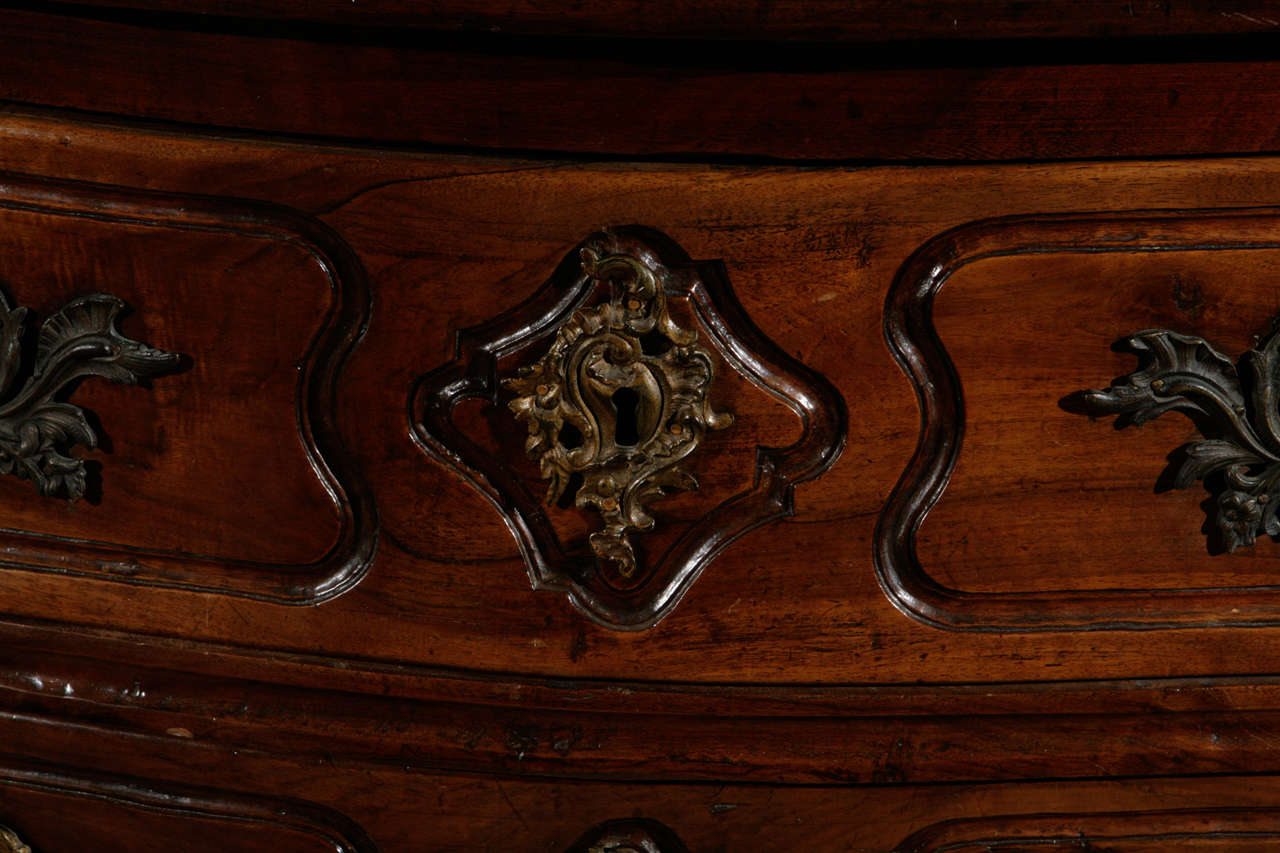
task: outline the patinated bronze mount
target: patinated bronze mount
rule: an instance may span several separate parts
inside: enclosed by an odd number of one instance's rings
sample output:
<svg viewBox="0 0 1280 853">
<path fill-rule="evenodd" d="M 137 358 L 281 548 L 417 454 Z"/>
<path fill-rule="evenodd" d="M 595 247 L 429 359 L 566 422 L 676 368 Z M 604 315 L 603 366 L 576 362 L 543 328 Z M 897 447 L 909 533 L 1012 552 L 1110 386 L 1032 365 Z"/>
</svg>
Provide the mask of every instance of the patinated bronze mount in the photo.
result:
<svg viewBox="0 0 1280 853">
<path fill-rule="evenodd" d="M 1194 421 L 1205 439 L 1185 445 L 1175 453 L 1173 487 L 1184 488 L 1202 480 L 1214 495 L 1211 514 L 1227 551 L 1254 544 L 1259 533 L 1280 536 L 1280 410 L 1277 406 L 1280 389 L 1280 325 L 1255 348 L 1243 356 L 1239 368 L 1200 337 L 1160 329 L 1137 332 L 1123 343 L 1140 358 L 1139 369 L 1105 390 L 1084 391 L 1080 394 L 1086 412 L 1093 415 L 1120 415 L 1119 426 L 1140 425 L 1169 411 L 1180 411 Z"/>
<path fill-rule="evenodd" d="M 21 388 L 15 387 L 23 365 L 22 347 L 25 331 L 26 307 L 11 309 L 0 296 L 0 398 L 7 401 L 0 405 L 0 472 L 31 480 L 45 497 L 62 494 L 73 502 L 83 497 L 86 486 L 85 460 L 67 455 L 74 444 L 96 447 L 97 438 L 79 407 L 55 398 L 66 386 L 84 377 L 99 376 L 118 383 L 133 384 L 144 378 L 172 372 L 179 366 L 180 357 L 123 337 L 115 327 L 115 320 L 125 305 L 113 295 L 95 294 L 73 300 L 51 316 L 40 326 L 33 365 Z"/>
<path fill-rule="evenodd" d="M 560 328 L 549 351 L 537 363 L 519 368 L 515 377 L 502 380 L 518 396 L 508 404 L 516 417 L 528 423 L 527 454 L 539 463 L 541 476 L 549 481 L 545 502 L 555 505 L 577 474 L 583 479 L 572 500 L 578 508 L 594 507 L 603 517 L 603 527 L 589 536 L 592 549 L 600 559 L 614 561 L 625 578 L 636 572 L 636 556 L 628 535 L 656 526 L 647 504 L 669 492 L 698 489 L 697 479 L 678 464 L 698 447 L 707 431 L 727 428 L 733 416 L 712 411 L 709 396 L 716 369 L 710 353 L 696 343 L 698 333 L 678 327 L 668 313 L 666 293 L 651 268 L 635 257 L 619 254 L 602 257 L 592 248 L 581 249 L 582 270 L 594 282 L 609 282 L 613 296 L 604 304 L 579 310 Z"/>
</svg>

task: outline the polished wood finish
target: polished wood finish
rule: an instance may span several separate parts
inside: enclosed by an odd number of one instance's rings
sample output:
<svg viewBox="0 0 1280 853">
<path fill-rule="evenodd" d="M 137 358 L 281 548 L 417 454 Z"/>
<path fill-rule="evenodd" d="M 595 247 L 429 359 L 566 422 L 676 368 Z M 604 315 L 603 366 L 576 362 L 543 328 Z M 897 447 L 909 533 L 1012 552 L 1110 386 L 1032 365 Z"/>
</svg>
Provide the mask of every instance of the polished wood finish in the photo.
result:
<svg viewBox="0 0 1280 853">
<path fill-rule="evenodd" d="M 1273 5 L 1257 0 L 1199 3 L 1188 0 L 1080 0 L 1067 5 L 1044 0 L 913 0 L 891 3 L 875 0 L 777 0 L 749 3 L 742 0 L 686 1 L 641 6 L 629 0 L 553 5 L 526 0 L 382 0 L 355 4 L 339 0 L 304 2 L 297 0 L 90 0 L 89 5 L 170 13 L 175 12 L 297 22 L 313 22 L 555 36 L 656 37 L 688 39 L 729 39 L 890 41 L 921 38 L 964 39 L 1202 35 L 1271 32 L 1280 27 Z"/>
<path fill-rule="evenodd" d="M 0 823 L 34 850 L 459 851 L 815 851 L 1180 850 L 1260 853 L 1280 849 L 1280 611 L 1271 538 L 1223 554 L 1204 538 L 1200 488 L 1170 490 L 1169 453 L 1206 425 L 1168 416 L 1128 430 L 1082 416 L 1077 393 L 1133 372 L 1134 356 L 1113 344 L 1145 328 L 1204 338 L 1232 355 L 1254 348 L 1280 312 L 1280 168 L 1275 81 L 1266 14 L 1246 5 L 1129 7 L 1087 2 L 1050 21 L 1030 5 L 951 3 L 887 10 L 875 4 L 673 4 L 630 26 L 623 7 L 454 2 L 353 5 L 123 0 L 0 11 L 0 284 L 7 300 L 43 317 L 83 295 L 109 292 L 131 306 L 120 333 L 184 356 L 179 370 L 140 389 L 92 381 L 67 389 L 103 440 L 83 457 L 104 474 L 77 504 L 42 498 L 18 478 L 0 478 Z M 683 420 L 702 440 L 631 530 L 634 570 L 611 569 L 592 546 L 607 495 L 593 484 L 595 507 L 543 501 L 551 465 L 512 410 L 551 395 L 510 380 L 547 358 L 575 322 L 635 333 L 589 366 L 604 386 L 640 387 L 624 349 L 655 358 L 695 340 L 704 370 L 683 383 L 655 370 L 641 389 L 667 400 L 733 414 L 731 427 Z M 582 248 L 659 267 L 666 342 L 649 335 L 648 291 L 582 266 Z M 615 463 L 643 470 L 648 449 L 614 431 Z M 597 423 L 622 422 L 625 401 L 599 398 Z M 1085 65 L 1071 53 L 1086 44 L 1112 52 Z M 1138 34 L 1188 35 L 1139 45 Z M 17 368 L 39 363 L 15 346 Z"/>
<path fill-rule="evenodd" d="M 148 853 L 179 849 L 191 851 L 278 851 L 282 853 L 373 853 L 377 849 L 360 828 L 336 811 L 293 800 L 246 796 L 181 786 L 144 786 L 130 780 L 104 775 L 80 775 L 61 768 L 15 761 L 0 763 L 0 802 L 23 828 L 21 841 L 35 850 L 90 849 L 102 853 Z"/>
<path fill-rule="evenodd" d="M 445 148 L 452 151 L 500 150 L 586 156 L 678 158 L 695 161 L 752 158 L 758 160 L 952 161 L 1239 154 L 1274 151 L 1279 128 L 1280 72 L 1271 41 L 1244 51 L 1230 43 L 1210 50 L 1175 44 L 1151 62 L 1133 62 L 1124 51 L 1098 56 L 1097 45 L 1069 45 L 1049 54 L 1035 49 L 1007 64 L 988 46 L 911 64 L 920 51 L 896 47 L 867 67 L 853 49 L 798 49 L 791 54 L 729 47 L 706 53 L 682 44 L 659 50 L 643 42 L 577 41 L 545 47 L 525 42 L 506 48 L 450 50 L 450 43 L 309 42 L 289 30 L 248 35 L 233 30 L 199 34 L 142 20 L 95 20 L 0 8 L 0 100 L 227 128 Z"/>
<path fill-rule="evenodd" d="M 337 381 L 337 429 L 352 465 L 378 494 L 379 550 L 369 579 L 320 609 L 283 611 L 276 604 L 133 585 L 125 596 L 113 581 L 9 572 L 0 581 L 13 617 L 310 655 L 358 666 L 451 667 L 552 676 L 794 684 L 799 666 L 808 682 L 901 684 L 1143 677 L 1211 677 L 1269 672 L 1280 656 L 1275 629 L 1164 631 L 1165 656 L 1149 655 L 1150 635 L 1123 630 L 1094 632 L 1087 641 L 1009 631 L 999 642 L 906 623 L 884 596 L 872 570 L 873 529 L 918 440 L 915 392 L 883 343 L 883 300 L 903 262 L 938 233 L 998 213 L 1034 206 L 1049 212 L 1263 205 L 1280 186 L 1273 160 L 984 167 L 946 170 L 707 169 L 697 166 L 593 166 L 350 151 L 121 129 L 10 115 L 0 149 L 5 168 L 171 192 L 200 188 L 235 198 L 269 195 L 278 203 L 320 217 L 362 260 L 375 296 L 365 339 L 354 350 Z M 414 381 L 453 357 L 455 332 L 493 318 L 537 292 L 566 253 L 598 221 L 657 221 L 695 257 L 723 258 L 745 312 L 780 347 L 834 383 L 849 405 L 849 449 L 823 477 L 796 489 L 797 518 L 747 535 L 716 557 L 669 619 L 637 641 L 597 631 L 554 596 L 531 596 L 523 559 L 496 511 L 411 441 L 408 412 Z M 1180 429 L 1172 420 L 1144 429 L 1172 431 L 1172 437 L 1141 437 L 1147 458 L 1117 451 L 1123 441 L 1106 423 L 1093 426 L 1058 401 L 1133 364 L 1109 344 L 1138 327 L 1177 327 L 1246 350 L 1251 331 L 1266 326 L 1268 277 L 1233 259 L 1267 252 L 1207 251 L 1193 270 L 1171 252 L 1071 254 L 1075 266 L 1031 301 L 1045 273 L 987 276 L 981 264 L 966 266 L 937 296 L 939 331 L 962 375 L 970 422 L 954 482 L 939 502 L 938 514 L 969 493 L 964 453 L 985 461 L 988 479 L 1022 490 L 1023 469 L 1004 463 L 1021 434 L 998 421 L 1012 400 L 1024 407 L 1018 418 L 1053 424 L 1065 457 L 1030 457 L 1050 465 L 1024 490 L 999 500 L 1042 501 L 1035 540 L 1058 549 L 1059 562 L 1002 562 L 1004 590 L 1061 589 L 1073 579 L 1127 572 L 1131 590 L 1204 586 L 1220 578 L 1223 560 L 1207 554 L 1199 530 L 1184 524 L 1195 495 L 1149 496 Z M 721 451 L 698 469 L 702 496 L 731 495 L 749 484 L 757 446 L 794 441 L 794 413 L 727 369 L 722 400 L 739 417 L 734 429 L 713 436 Z M 1112 478 L 1118 457 L 1132 470 L 1131 495 L 1145 513 L 1190 500 L 1167 529 L 1115 514 L 1108 522 L 1130 532 L 1130 549 L 1180 548 L 1167 538 L 1177 532 L 1186 547 L 1184 576 L 1090 538 L 1081 545 L 1073 525 L 1097 525 L 1097 499 L 1069 506 L 1036 494 L 1043 479 L 1078 489 L 1081 475 Z M 1028 334 L 1061 327 L 1074 357 L 1037 361 L 1015 323 L 990 323 L 1018 311 L 1037 318 Z M 951 572 L 1009 558 L 1017 539 L 978 540 L 945 562 Z M 992 507 L 985 522 L 971 510 L 955 523 L 1030 526 L 986 493 L 962 505 Z M 1187 276 L 1202 282 L 1202 321 L 1179 323 Z M 1249 572 L 1240 585 L 1262 586 L 1273 554 L 1256 548 L 1246 565 L 1230 572 Z M 1030 398 L 1005 373 L 1017 366 L 1041 380 Z M 973 343 L 964 354 L 943 309 L 957 312 Z M 520 439 L 506 457 L 527 465 Z M 995 363 L 989 347 L 1005 340 L 1009 349 Z M 276 314 L 284 329 L 309 317 Z"/>
</svg>

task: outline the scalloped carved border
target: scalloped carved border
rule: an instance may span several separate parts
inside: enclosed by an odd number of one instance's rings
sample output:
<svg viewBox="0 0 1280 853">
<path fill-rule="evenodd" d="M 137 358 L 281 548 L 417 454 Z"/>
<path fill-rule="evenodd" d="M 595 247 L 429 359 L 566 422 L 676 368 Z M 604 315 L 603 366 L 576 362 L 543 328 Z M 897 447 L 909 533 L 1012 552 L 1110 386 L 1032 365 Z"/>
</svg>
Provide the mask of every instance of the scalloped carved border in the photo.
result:
<svg viewBox="0 0 1280 853">
<path fill-rule="evenodd" d="M 1014 217 L 974 222 L 939 235 L 918 248 L 897 273 L 886 302 L 884 328 L 889 347 L 911 381 L 921 409 L 921 431 L 916 451 L 880 516 L 875 536 L 875 566 L 883 591 L 901 611 L 930 625 L 953 630 L 1004 631 L 1126 630 L 1224 626 L 1280 625 L 1280 588 L 1057 591 L 1022 593 L 981 593 L 948 588 L 934 580 L 916 556 L 916 535 L 926 516 L 944 492 L 961 453 L 965 421 L 962 383 L 932 323 L 932 299 L 957 270 L 985 259 L 1027 254 L 1274 250 L 1280 247 L 1280 210 L 1269 208 L 1215 211 L 1133 211 L 1109 214 Z"/>
<path fill-rule="evenodd" d="M 955 820 L 932 825 L 912 835 L 894 848 L 893 853 L 988 853 L 1001 850 L 1105 850 L 1109 853 L 1124 853 L 1128 843 L 1138 845 L 1134 850 L 1149 851 L 1152 844 L 1168 844 L 1167 849 L 1179 849 L 1188 842 L 1269 841 L 1280 851 L 1280 809 L 1242 808 L 1171 810 L 1142 812 L 1018 815 Z"/>
<path fill-rule="evenodd" d="M 147 781 L 143 784 L 121 778 L 13 760 L 0 765 L 0 788 L 11 787 L 75 798 L 91 799 L 177 818 L 193 818 L 227 822 L 231 827 L 258 824 L 307 835 L 315 839 L 318 849 L 336 853 L 377 853 L 377 847 L 360 826 L 348 817 L 328 807 L 302 801 L 249 795 Z M 21 815 L 1 815 L 0 819 L 15 832 L 20 832 Z M 27 840 L 26 832 L 34 836 L 39 827 L 25 827 L 22 837 Z"/>
<path fill-rule="evenodd" d="M 340 527 L 336 542 L 326 555 L 307 565 L 281 565 L 67 540 L 30 531 L 3 531 L 7 544 L 3 566 L 86 576 L 136 584 L 186 589 L 302 605 L 323 601 L 354 587 L 364 575 L 376 549 L 378 518 L 371 491 L 350 460 L 336 428 L 337 381 L 348 356 L 366 331 L 370 310 L 370 295 L 363 266 L 349 245 L 325 223 L 291 208 L 244 200 L 125 189 L 0 172 L 0 208 L 148 227 L 208 232 L 288 243 L 311 255 L 330 281 L 333 302 L 323 325 L 301 359 L 292 414 L 297 420 L 301 449 L 336 508 Z"/>
<path fill-rule="evenodd" d="M 693 260 L 669 238 L 649 228 L 630 226 L 596 233 L 572 250 L 549 281 L 531 299 L 491 321 L 458 333 L 455 360 L 421 377 L 410 398 L 411 431 L 424 451 L 468 480 L 499 510 L 521 549 L 533 588 L 565 591 L 573 605 L 600 625 L 620 630 L 642 630 L 655 624 L 671 611 L 707 564 L 733 541 L 752 529 L 793 514 L 793 486 L 822 475 L 837 459 L 846 441 L 847 413 L 843 399 L 829 381 L 782 351 L 752 322 L 734 296 L 722 263 Z M 499 383 L 495 368 L 499 359 L 552 336 L 596 291 L 593 280 L 579 269 L 579 251 L 590 243 L 605 253 L 634 253 L 653 258 L 670 272 L 671 297 L 688 299 L 702 328 L 720 356 L 754 385 L 787 405 L 802 422 L 803 432 L 798 442 L 785 448 L 758 447 L 753 487 L 720 504 L 695 523 L 652 568 L 649 579 L 634 592 L 622 593 L 581 577 L 580 565 L 565 552 L 537 497 L 454 425 L 450 414 L 459 401 L 473 397 L 496 405 Z"/>
</svg>

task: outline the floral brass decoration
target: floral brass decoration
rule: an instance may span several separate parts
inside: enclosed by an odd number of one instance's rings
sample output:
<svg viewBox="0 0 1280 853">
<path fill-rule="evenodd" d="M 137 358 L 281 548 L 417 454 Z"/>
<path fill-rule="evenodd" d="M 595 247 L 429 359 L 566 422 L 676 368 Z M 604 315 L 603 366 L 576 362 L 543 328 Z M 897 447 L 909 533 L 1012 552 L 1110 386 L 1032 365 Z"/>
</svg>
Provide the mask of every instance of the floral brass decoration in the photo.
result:
<svg viewBox="0 0 1280 853">
<path fill-rule="evenodd" d="M 22 841 L 16 833 L 4 826 L 0 826 L 0 853 L 32 853 L 31 848 Z"/>
<path fill-rule="evenodd" d="M 656 525 L 647 505 L 670 492 L 698 489 L 697 480 L 679 464 L 699 446 L 708 431 L 728 428 L 733 416 L 713 411 L 708 397 L 716 369 L 710 353 L 697 343 L 697 331 L 680 328 L 669 315 L 665 290 L 651 268 L 634 256 L 619 254 L 602 256 L 589 247 L 580 251 L 583 274 L 611 285 L 611 299 L 597 306 L 580 308 L 558 331 L 550 350 L 536 363 L 518 369 L 517 375 L 502 382 L 518 395 L 508 406 L 528 427 L 527 454 L 539 463 L 541 476 L 549 481 L 545 502 L 555 504 L 570 487 L 575 474 L 582 478 L 572 502 L 579 508 L 592 507 L 602 515 L 603 527 L 589 536 L 596 557 L 616 563 L 621 574 L 628 578 L 636 571 L 636 556 L 628 535 Z"/>
<path fill-rule="evenodd" d="M 1173 487 L 1184 488 L 1203 480 L 1215 498 L 1211 512 L 1227 551 L 1254 545 L 1258 534 L 1280 535 L 1280 399 L 1280 326 L 1241 359 L 1239 368 L 1200 337 L 1163 330 L 1145 330 L 1126 339 L 1125 346 L 1140 357 L 1139 368 L 1104 391 L 1086 391 L 1081 395 L 1087 414 L 1120 415 L 1119 426 L 1139 425 L 1168 411 L 1181 411 L 1194 421 L 1205 439 L 1184 445 L 1174 457 Z"/>
<path fill-rule="evenodd" d="M 180 355 L 161 351 L 120 335 L 114 324 L 124 305 L 118 298 L 98 293 L 73 300 L 47 319 L 39 329 L 32 368 L 21 385 L 18 381 L 23 365 L 26 307 L 12 308 L 0 296 L 0 413 L 0 472 L 33 481 L 43 496 L 63 494 L 73 502 L 84 496 L 86 485 L 85 460 L 67 455 L 73 445 L 96 446 L 97 439 L 81 408 L 56 397 L 68 385 L 88 376 L 99 376 L 118 383 L 135 384 L 141 379 L 173 372 L 179 365 Z"/>
</svg>

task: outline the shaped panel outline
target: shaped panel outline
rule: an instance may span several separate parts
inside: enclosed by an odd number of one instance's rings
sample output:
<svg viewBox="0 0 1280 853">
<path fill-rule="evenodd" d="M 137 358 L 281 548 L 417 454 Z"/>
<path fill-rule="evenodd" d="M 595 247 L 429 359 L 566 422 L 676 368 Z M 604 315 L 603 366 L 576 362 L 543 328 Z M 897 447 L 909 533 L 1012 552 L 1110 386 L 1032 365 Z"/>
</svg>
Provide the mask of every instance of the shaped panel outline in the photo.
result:
<svg viewBox="0 0 1280 853">
<path fill-rule="evenodd" d="M 371 490 L 346 453 L 336 426 L 337 384 L 346 360 L 367 329 L 372 303 L 364 269 L 353 250 L 333 229 L 311 216 L 288 207 L 256 201 L 125 188 L 0 171 L 0 209 L 134 226 L 193 231 L 285 243 L 313 257 L 328 280 L 332 297 L 320 329 L 299 359 L 296 398 L 291 407 L 298 431 L 301 452 L 336 510 L 338 529 L 334 544 L 322 557 L 304 565 L 225 559 L 207 555 L 129 547 L 20 530 L 0 529 L 0 536 L 9 540 L 0 567 L 92 577 L 131 584 L 214 593 L 287 604 L 308 605 L 331 598 L 355 586 L 366 572 L 377 545 L 378 517 Z"/>
<path fill-rule="evenodd" d="M 98 774 L 88 774 L 73 769 L 41 765 L 16 759 L 0 760 L 0 788 L 10 787 L 59 796 L 89 799 L 167 816 L 226 821 L 229 825 L 262 824 L 282 830 L 306 834 L 315 838 L 319 849 L 340 853 L 378 853 L 375 844 L 356 822 L 329 807 L 307 802 L 177 785 L 158 781 L 129 779 Z M 21 815 L 0 815 L 0 822 L 5 822 L 23 837 Z M 35 833 L 39 827 L 24 827 L 25 833 Z"/>
<path fill-rule="evenodd" d="M 999 632 L 1106 630 L 1149 630 L 1206 627 L 1256 627 L 1280 625 L 1280 586 L 1162 589 L 1050 590 L 1027 592 L 979 592 L 949 588 L 935 580 L 919 561 L 915 542 L 923 521 L 945 491 L 961 453 L 966 423 L 962 382 L 932 322 L 933 300 L 946 282 L 961 268 L 989 259 L 1028 255 L 1280 250 L 1280 208 L 1239 209 L 1175 211 L 1164 210 L 1011 217 L 975 221 L 940 234 L 920 246 L 898 270 L 886 300 L 883 331 L 892 354 L 907 375 L 918 400 L 921 416 L 918 446 L 878 519 L 874 540 L 874 566 L 883 592 L 900 611 L 926 624 L 945 629 Z M 1064 386 L 1063 395 L 1078 389 Z"/>
<path fill-rule="evenodd" d="M 410 430 L 422 449 L 476 487 L 500 513 L 519 546 L 533 589 L 565 592 L 573 606 L 603 627 L 634 631 L 649 628 L 670 613 L 706 566 L 727 546 L 749 531 L 793 514 L 793 486 L 820 476 L 838 459 L 847 438 L 847 412 L 843 398 L 828 380 L 781 350 L 752 321 L 734 295 L 722 263 L 692 260 L 674 241 L 650 227 L 626 226 L 597 232 L 570 251 L 546 284 L 524 303 L 483 324 L 458 332 L 454 360 L 422 376 L 409 397 Z M 594 278 L 580 270 L 580 250 L 590 247 L 606 254 L 632 254 L 665 271 L 669 296 L 687 299 L 707 340 L 726 363 L 760 390 L 786 406 L 802 423 L 801 437 L 787 447 L 757 447 L 752 485 L 711 509 L 669 548 L 638 592 L 620 593 L 601 583 L 584 582 L 576 561 L 565 552 L 537 499 L 452 422 L 452 410 L 462 399 L 473 398 L 497 405 L 499 382 L 497 363 L 502 356 L 533 347 L 553 334 L 597 292 Z"/>
</svg>

